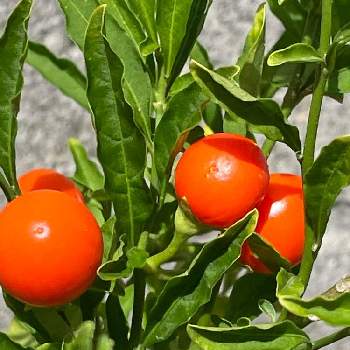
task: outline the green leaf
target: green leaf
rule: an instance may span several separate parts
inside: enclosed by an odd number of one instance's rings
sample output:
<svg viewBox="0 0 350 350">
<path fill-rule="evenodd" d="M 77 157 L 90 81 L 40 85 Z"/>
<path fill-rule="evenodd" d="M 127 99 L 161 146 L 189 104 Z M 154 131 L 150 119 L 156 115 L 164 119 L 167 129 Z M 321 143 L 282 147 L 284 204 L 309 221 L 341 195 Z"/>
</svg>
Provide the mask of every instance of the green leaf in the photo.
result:
<svg viewBox="0 0 350 350">
<path fill-rule="evenodd" d="M 152 111 L 152 85 L 148 74 L 137 52 L 129 38 L 126 34 L 112 17 L 106 14 L 105 25 L 106 36 L 111 49 L 118 57 L 123 65 L 124 69 L 122 79 L 122 87 L 126 102 L 132 107 L 133 113 L 133 118 L 135 123 L 145 138 L 149 148 L 152 143 L 150 119 Z"/>
<path fill-rule="evenodd" d="M 74 63 L 66 59 L 58 58 L 44 46 L 38 43 L 29 42 L 29 48 L 26 62 L 38 71 L 47 80 L 61 91 L 67 96 L 75 100 L 79 104 L 86 109 L 89 110 L 89 106 L 86 94 L 86 78 L 79 70 Z"/>
<path fill-rule="evenodd" d="M 212 291 L 214 287 L 223 275 L 239 258 L 242 244 L 252 233 L 256 225 L 257 217 L 257 213 L 256 209 L 230 228 L 226 232 L 216 239 L 206 244 L 194 260 L 186 272 L 169 280 L 158 297 L 154 306 L 151 310 L 149 316 L 149 321 L 145 333 L 145 338 L 144 342 L 145 346 L 149 346 L 155 343 L 165 340 L 170 337 L 177 328 L 186 323 L 196 314 L 200 307 L 204 305 L 210 300 Z"/>
<path fill-rule="evenodd" d="M 3 333 L 0 333 L 0 349 L 3 350 L 18 350 L 25 349 L 25 348 L 11 341 L 7 335 Z"/>
<path fill-rule="evenodd" d="M 279 3 L 279 0 L 267 0 L 268 5 L 273 13 L 282 23 L 285 27 L 287 29 L 293 33 L 293 35 L 297 35 L 297 37 L 301 37 L 303 31 L 304 25 L 306 19 L 307 13 L 300 4 L 297 0 L 287 0 L 282 2 L 284 3 Z"/>
<path fill-rule="evenodd" d="M 85 35 L 89 19 L 92 13 L 95 9 L 97 5 L 97 0 L 58 0 L 66 19 L 66 28 L 68 33 L 71 38 L 77 45 L 81 50 L 83 50 Z"/>
<path fill-rule="evenodd" d="M 229 302 L 227 306 L 225 318 L 234 323 L 236 323 L 238 319 L 242 317 L 255 318 L 261 313 L 259 307 L 259 299 L 265 299 L 274 302 L 276 299 L 276 278 L 272 275 L 253 273 L 248 273 L 236 281 L 231 292 Z"/>
<path fill-rule="evenodd" d="M 258 9 L 251 29 L 247 36 L 242 54 L 238 60 L 237 65 L 241 68 L 239 76 L 239 86 L 254 96 L 259 96 L 260 80 L 261 78 L 264 60 L 265 44 L 266 20 L 266 4 L 261 4 Z"/>
<path fill-rule="evenodd" d="M 188 17 L 187 27 L 186 30 L 186 34 L 182 41 L 181 47 L 177 55 L 172 71 L 171 78 L 169 84 L 171 85 L 174 80 L 181 72 L 184 66 L 187 61 L 199 35 L 202 30 L 209 8 L 213 0 L 192 0 L 192 4 L 190 13 Z"/>
<path fill-rule="evenodd" d="M 14 188 L 18 188 L 16 177 L 15 156 L 15 140 L 17 132 L 17 114 L 20 107 L 21 91 L 23 84 L 22 68 L 27 54 L 28 36 L 27 31 L 29 18 L 32 6 L 32 0 L 22 0 L 17 6 L 10 16 L 7 23 L 4 34 L 0 39 L 0 55 L 1 59 L 0 70 L 0 159 L 0 165 L 10 185 Z"/>
<path fill-rule="evenodd" d="M 170 175 L 175 157 L 182 148 L 189 131 L 197 125 L 201 120 L 201 110 L 205 101 L 209 99 L 204 95 L 196 84 L 192 83 L 189 87 L 181 91 L 170 100 L 168 108 L 161 120 L 156 130 L 155 137 L 155 163 L 157 172 L 159 179 L 163 179 L 167 181 Z"/>
<path fill-rule="evenodd" d="M 144 180 L 144 173 L 146 165 L 146 147 L 143 139 L 132 121 L 132 110 L 123 102 L 122 89 L 123 65 L 114 54 L 102 34 L 104 13 L 105 6 L 101 6 L 94 12 L 88 27 L 85 45 L 85 57 L 88 79 L 88 97 L 93 113 L 96 127 L 98 144 L 98 156 L 105 173 L 105 189 L 114 197 L 114 208 L 118 221 L 118 232 L 127 234 L 129 243 L 132 247 L 137 241 L 143 225 L 149 216 L 152 208 L 149 191 Z"/>
<path fill-rule="evenodd" d="M 116 238 L 115 226 L 116 222 L 116 217 L 112 216 L 102 225 L 101 230 L 103 235 L 104 247 L 103 262 L 106 262 L 111 256 L 112 249 Z"/>
<path fill-rule="evenodd" d="M 344 136 L 336 139 L 323 148 L 319 156 L 312 167 L 305 176 L 304 190 L 307 212 L 307 221 L 313 232 L 316 243 L 320 244 L 328 222 L 331 211 L 337 197 L 343 188 L 347 187 L 350 183 L 350 136 Z"/>
<path fill-rule="evenodd" d="M 68 342 L 64 341 L 63 343 L 62 350 L 93 350 L 94 348 L 93 340 L 94 336 L 95 326 L 94 322 L 90 321 L 85 321 L 74 334 L 73 340 L 72 340 Z"/>
<path fill-rule="evenodd" d="M 278 316 L 274 306 L 271 302 L 265 299 L 260 299 L 259 302 L 259 308 L 265 315 L 269 317 L 272 323 L 273 323 L 277 322 L 278 318 Z"/>
<path fill-rule="evenodd" d="M 287 274 L 285 270 L 281 270 L 277 278 L 278 280 L 278 289 L 277 294 L 280 304 L 290 312 L 301 317 L 311 318 L 312 320 L 319 319 L 324 321 L 334 326 L 350 326 L 350 278 L 346 277 L 325 293 L 312 299 L 306 300 L 301 299 L 300 296 L 303 289 L 302 285 L 298 277 L 291 274 Z"/>
<path fill-rule="evenodd" d="M 323 58 L 319 54 L 316 49 L 315 49 L 310 45 L 303 43 L 296 43 L 286 48 L 272 52 L 270 55 L 267 62 L 271 66 L 276 66 L 287 63 L 319 63 L 323 62 Z"/>
<path fill-rule="evenodd" d="M 96 350 L 111 350 L 115 349 L 114 345 L 115 345 L 114 341 L 112 339 L 111 340 L 107 334 L 101 334 L 97 337 L 96 344 Z"/>
<path fill-rule="evenodd" d="M 253 234 L 248 240 L 249 246 L 253 252 L 271 271 L 277 272 L 280 270 L 280 266 L 288 270 L 291 266 L 290 262 L 282 257 L 274 248 L 272 245 L 261 236 L 257 234 Z"/>
<path fill-rule="evenodd" d="M 20 320 L 15 316 L 11 322 L 6 332 L 7 335 L 11 341 L 24 347 L 25 348 L 30 347 L 34 348 L 39 344 L 35 336 L 36 336 L 36 330 L 33 328 L 28 324 Z"/>
<path fill-rule="evenodd" d="M 327 90 L 328 92 L 345 94 L 350 92 L 350 66 L 349 66 L 332 72 L 329 78 Z"/>
<path fill-rule="evenodd" d="M 88 158 L 87 152 L 84 147 L 79 140 L 70 137 L 69 142 L 69 146 L 75 162 L 76 166 L 76 170 L 74 176 L 74 180 L 85 187 L 93 191 L 97 191 L 104 188 L 104 177 L 100 172 L 98 167 L 96 163 L 92 161 Z"/>
<path fill-rule="evenodd" d="M 191 72 L 194 78 L 197 82 L 212 99 L 215 102 L 222 106 L 228 113 L 232 112 L 249 123 L 252 131 L 260 132 L 266 135 L 269 139 L 277 141 L 283 141 L 295 151 L 300 151 L 301 145 L 298 130 L 297 128 L 286 123 L 282 112 L 277 103 L 271 99 L 257 99 L 238 87 L 234 82 L 204 67 L 194 61 L 191 65 Z"/>
<path fill-rule="evenodd" d="M 159 46 L 158 42 L 158 38 L 156 28 L 155 14 L 156 10 L 156 1 L 154 0 L 141 1 L 137 0 L 128 0 L 128 4 L 131 9 L 138 18 L 141 23 L 145 29 L 148 36 L 149 44 L 151 48 L 155 49 Z"/>
<path fill-rule="evenodd" d="M 201 327 L 193 325 L 188 325 L 187 329 L 188 333 L 192 340 L 204 350 L 257 350 L 292 350 L 299 349 L 299 346 L 304 345 L 301 349 L 307 350 L 311 348 L 311 343 L 308 335 L 298 328 L 291 321 L 287 321 L 275 324 L 264 324 L 241 327 L 222 328 L 206 327 Z"/>
<path fill-rule="evenodd" d="M 119 1 L 111 0 L 98 0 L 101 5 L 103 4 L 107 4 L 107 11 L 114 19 L 122 29 L 126 32 L 133 42 L 135 47 L 139 50 L 142 45 L 141 45 L 146 39 L 145 34 L 142 29 L 141 24 L 129 8 L 125 0 L 117 0 Z M 146 56 L 147 55 L 155 50 L 154 46 L 151 48 L 144 48 Z"/>
<path fill-rule="evenodd" d="M 190 58 L 201 64 L 206 67 L 210 69 L 214 69 L 213 65 L 210 60 L 207 50 L 201 45 L 199 41 L 196 41 L 196 42 L 191 52 Z"/>
</svg>

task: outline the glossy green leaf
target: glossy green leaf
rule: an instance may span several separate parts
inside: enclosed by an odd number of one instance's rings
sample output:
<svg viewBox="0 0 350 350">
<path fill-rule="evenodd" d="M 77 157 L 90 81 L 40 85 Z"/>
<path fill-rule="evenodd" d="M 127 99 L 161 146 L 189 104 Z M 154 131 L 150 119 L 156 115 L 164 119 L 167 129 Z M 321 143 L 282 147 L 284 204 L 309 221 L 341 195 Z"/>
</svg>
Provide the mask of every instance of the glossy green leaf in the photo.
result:
<svg viewBox="0 0 350 350">
<path fill-rule="evenodd" d="M 68 33 L 71 38 L 78 46 L 82 51 L 83 49 L 86 30 L 88 23 L 90 17 L 97 5 L 97 0 L 58 0 L 66 19 L 66 28 Z"/>
<path fill-rule="evenodd" d="M 242 54 L 238 60 L 237 65 L 241 68 L 239 76 L 239 81 L 240 87 L 254 96 L 259 96 L 260 92 L 259 89 L 264 60 L 265 44 L 266 20 L 266 4 L 261 4 L 258 9 L 251 28 L 247 36 Z"/>
<path fill-rule="evenodd" d="M 140 47 L 142 42 L 144 42 L 146 38 L 140 23 L 136 17 L 129 8 L 125 0 L 117 0 L 119 1 L 111 0 L 97 0 L 101 5 L 106 3 L 107 7 L 107 11 L 114 19 L 118 24 L 128 35 L 132 40 L 135 46 L 138 50 Z M 147 54 L 153 51 L 152 48 Z"/>
<path fill-rule="evenodd" d="M 278 318 L 278 315 L 273 304 L 269 301 L 265 299 L 260 299 L 259 302 L 259 308 L 265 315 L 269 317 L 272 323 L 273 323 L 277 322 Z"/>
<path fill-rule="evenodd" d="M 265 274 L 252 273 L 248 273 L 236 281 L 231 292 L 229 302 L 227 305 L 226 310 L 225 318 L 234 323 L 236 323 L 239 318 L 243 317 L 254 318 L 258 316 L 261 312 L 259 308 L 259 299 L 265 299 L 274 302 L 276 299 L 276 280 L 274 276 Z"/>
<path fill-rule="evenodd" d="M 98 336 L 96 341 L 95 344 L 96 344 L 95 347 L 96 350 L 114 350 L 115 348 L 115 344 L 113 340 L 109 338 L 110 337 L 106 334 L 102 334 Z"/>
<path fill-rule="evenodd" d="M 303 43 L 296 43 L 284 49 L 278 50 L 271 53 L 268 59 L 267 63 L 271 66 L 276 66 L 287 63 L 319 63 L 323 62 L 323 58 L 319 54 L 316 49 L 315 49 L 310 45 Z"/>
<path fill-rule="evenodd" d="M 189 87 L 194 81 L 194 80 L 191 74 L 190 73 L 186 73 L 186 74 L 180 76 L 176 79 L 169 92 L 169 96 L 172 97 L 173 97 L 183 90 Z"/>
<path fill-rule="evenodd" d="M 186 34 L 182 41 L 181 47 L 178 53 L 173 67 L 172 74 L 170 81 L 170 86 L 174 80 L 181 72 L 184 66 L 187 61 L 199 35 L 202 29 L 210 6 L 213 0 L 193 0 L 190 13 L 188 17 L 187 27 L 186 30 Z"/>
<path fill-rule="evenodd" d="M 10 185 L 14 188 L 18 187 L 16 178 L 15 155 L 15 140 L 17 132 L 17 114 L 20 107 L 21 91 L 23 84 L 22 68 L 27 54 L 28 37 L 27 32 L 29 18 L 32 6 L 32 0 L 22 0 L 13 11 L 9 18 L 3 35 L 0 39 L 0 55 L 1 59 L 0 70 L 0 159 L 0 165 Z"/>
<path fill-rule="evenodd" d="M 39 344 L 36 338 L 36 330 L 26 323 L 21 321 L 15 316 L 11 322 L 7 330 L 6 329 L 6 334 L 9 338 L 13 342 L 20 345 L 25 348 L 30 347 L 35 348 Z M 1 345 L 0 348 L 1 350 Z"/>
<path fill-rule="evenodd" d="M 254 254 L 268 267 L 271 271 L 278 272 L 281 267 L 288 269 L 292 266 L 291 265 L 288 260 L 284 259 L 274 248 L 272 245 L 261 236 L 257 234 L 253 234 L 248 240 L 249 245 Z"/>
<path fill-rule="evenodd" d="M 69 141 L 69 146 L 76 166 L 76 170 L 74 176 L 74 180 L 80 184 L 93 191 L 97 191 L 104 188 L 104 178 L 99 169 L 96 163 L 89 159 L 87 152 L 84 147 L 79 140 L 72 138 Z"/>
<path fill-rule="evenodd" d="M 328 92 L 345 94 L 350 92 L 350 66 L 344 68 L 342 68 L 331 73 L 330 77 L 329 77 L 327 90 Z"/>
<path fill-rule="evenodd" d="M 225 328 L 201 327 L 190 324 L 187 328 L 188 333 L 192 340 L 204 350 L 258 350 L 291 350 L 300 349 L 307 350 L 311 349 L 311 343 L 308 335 L 298 328 L 291 321 L 287 321 L 275 324 L 262 324 L 253 326 Z"/>
<path fill-rule="evenodd" d="M 285 27 L 287 29 L 293 33 L 293 35 L 297 35 L 297 37 L 301 37 L 303 31 L 304 25 L 306 19 L 307 13 L 301 5 L 298 0 L 291 0 L 285 1 L 281 4 L 278 0 L 267 0 L 268 5 L 273 13 L 282 23 Z"/>
<path fill-rule="evenodd" d="M 103 236 L 104 247 L 103 262 L 106 262 L 110 258 L 113 251 L 112 249 L 115 243 L 116 236 L 115 227 L 116 221 L 116 217 L 112 216 L 102 225 L 101 229 Z"/>
<path fill-rule="evenodd" d="M 290 312 L 301 317 L 311 318 L 312 320 L 319 319 L 335 326 L 350 326 L 350 278 L 346 277 L 336 284 L 336 286 L 332 288 L 322 295 L 311 299 L 305 300 L 301 299 L 300 295 L 303 289 L 302 285 L 298 277 L 291 274 L 288 274 L 282 269 L 277 278 L 278 280 L 278 289 L 277 294 L 280 304 Z"/>
<path fill-rule="evenodd" d="M 256 225 L 257 217 L 257 213 L 255 210 L 230 228 L 223 234 L 205 245 L 186 272 L 168 281 L 158 297 L 154 306 L 151 310 L 149 315 L 149 319 L 145 333 L 144 345 L 148 346 L 160 342 L 170 337 L 177 328 L 186 323 L 194 316 L 201 306 L 205 305 L 210 300 L 212 291 L 215 286 L 226 271 L 236 262 L 240 255 L 241 247 L 244 242 L 252 233 Z"/>
<path fill-rule="evenodd" d="M 28 55 L 26 61 L 28 63 L 40 73 L 47 80 L 61 91 L 67 96 L 75 100 L 79 104 L 86 109 L 89 110 L 89 106 L 86 94 L 86 79 L 74 63 L 66 59 L 58 58 L 44 46 L 38 43 L 29 42 L 29 46 Z"/>
<path fill-rule="evenodd" d="M 4 333 L 0 333 L 0 349 L 3 350 L 21 350 L 26 348 L 24 347 L 23 347 L 11 341 L 9 337 L 5 334 Z"/>
<path fill-rule="evenodd" d="M 188 132 L 198 124 L 201 120 L 201 110 L 204 104 L 208 99 L 200 90 L 197 84 L 192 83 L 189 87 L 181 91 L 170 100 L 168 108 L 161 120 L 156 130 L 155 137 L 155 163 L 157 172 L 159 179 L 165 178 L 166 182 L 169 177 L 175 157 L 182 148 L 187 136 Z"/>
<path fill-rule="evenodd" d="M 158 38 L 157 34 L 155 17 L 156 7 L 156 1 L 154 0 L 141 1 L 137 0 L 128 0 L 128 5 L 137 17 L 145 29 L 148 36 L 148 41 L 149 47 L 155 49 L 159 46 L 158 42 Z"/>
<path fill-rule="evenodd" d="M 152 141 L 150 121 L 152 106 L 152 87 L 150 78 L 137 52 L 129 38 L 126 34 L 112 17 L 107 15 L 105 21 L 105 29 L 109 44 L 115 55 L 117 55 L 124 67 L 122 82 L 122 86 L 126 102 L 132 107 L 134 121 L 145 138 L 148 146 L 150 147 Z"/>
<path fill-rule="evenodd" d="M 326 228 L 332 208 L 339 193 L 350 184 L 350 136 L 344 136 L 336 139 L 323 148 L 319 156 L 312 167 L 308 172 L 305 178 L 304 186 L 308 225 L 312 228 L 316 242 L 320 243 Z"/>
<path fill-rule="evenodd" d="M 90 321 L 85 321 L 74 334 L 73 339 L 69 341 L 64 341 L 62 346 L 62 350 L 93 350 L 94 348 L 93 340 L 94 336 L 95 326 L 94 322 Z"/>
<path fill-rule="evenodd" d="M 212 99 L 215 102 L 222 106 L 228 112 L 233 112 L 239 117 L 247 121 L 251 126 L 252 131 L 264 133 L 270 140 L 282 141 L 289 145 L 294 151 L 300 151 L 301 145 L 298 130 L 297 128 L 286 123 L 282 112 L 277 103 L 271 99 L 258 99 L 252 96 L 243 90 L 236 84 L 230 80 L 204 67 L 194 61 L 191 65 L 191 71 L 194 78 L 197 82 Z"/>
<path fill-rule="evenodd" d="M 85 46 L 85 57 L 88 79 L 88 97 L 93 113 L 96 127 L 98 143 L 98 156 L 105 173 L 105 188 L 114 197 L 114 208 L 118 221 L 118 230 L 121 234 L 126 233 L 128 237 L 128 242 L 132 246 L 137 242 L 142 226 L 149 216 L 152 209 L 149 192 L 143 177 L 146 164 L 146 147 L 143 139 L 133 123 L 131 109 L 123 102 L 122 88 L 123 67 L 119 59 L 115 56 L 102 34 L 104 13 L 105 6 L 101 6 L 93 13 L 87 32 Z"/>
</svg>

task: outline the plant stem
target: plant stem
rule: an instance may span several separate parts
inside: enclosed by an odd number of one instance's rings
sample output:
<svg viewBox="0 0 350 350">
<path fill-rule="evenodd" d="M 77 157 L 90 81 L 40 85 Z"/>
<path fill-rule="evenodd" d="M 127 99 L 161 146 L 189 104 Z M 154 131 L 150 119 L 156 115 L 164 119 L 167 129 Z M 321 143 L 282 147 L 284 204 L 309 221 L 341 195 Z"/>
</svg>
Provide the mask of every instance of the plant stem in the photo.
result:
<svg viewBox="0 0 350 350">
<path fill-rule="evenodd" d="M 321 65 L 318 81 L 312 98 L 310 109 L 302 162 L 302 171 L 304 179 L 308 170 L 312 167 L 314 160 L 315 146 L 319 121 L 324 94 L 329 72 L 328 71 L 324 64 Z M 307 224 L 305 233 L 306 237 L 305 241 L 304 252 L 299 272 L 299 276 L 304 286 L 306 287 L 309 281 L 313 265 L 318 253 L 319 247 L 314 247 L 314 234 L 311 228 Z M 330 45 L 332 18 L 332 6 L 333 0 L 322 0 L 322 10 L 321 33 L 319 53 L 323 57 L 325 57 L 328 51 Z"/>
<path fill-rule="evenodd" d="M 328 345 L 336 342 L 346 337 L 350 336 L 350 327 L 349 327 L 342 329 L 332 334 L 322 338 L 318 340 L 313 343 L 312 350 L 317 350 L 324 347 Z"/>
<path fill-rule="evenodd" d="M 134 281 L 134 290 L 133 311 L 132 322 L 129 341 L 131 349 L 137 348 L 140 342 L 142 330 L 142 325 L 144 306 L 146 286 L 146 281 L 144 272 L 140 269 L 135 269 L 133 277 Z"/>
<path fill-rule="evenodd" d="M 187 237 L 181 233 L 177 232 L 175 232 L 173 237 L 170 243 L 166 249 L 162 251 L 157 254 L 152 256 L 147 259 L 147 267 L 148 267 L 150 271 L 155 272 L 159 267 L 159 266 L 168 261 L 172 258 L 179 249 L 180 247 L 188 237 Z"/>
<path fill-rule="evenodd" d="M 9 202 L 16 198 L 16 194 L 15 192 L 8 183 L 6 179 L 2 173 L 0 171 L 0 187 L 3 191 L 5 195 L 8 202 Z"/>
<path fill-rule="evenodd" d="M 328 69 L 322 64 L 318 81 L 313 96 L 310 108 L 308 123 L 303 155 L 303 176 L 311 167 L 314 160 L 315 146 L 318 126 L 326 84 L 328 77 Z M 322 0 L 322 11 L 321 32 L 319 53 L 324 59 L 330 46 L 332 19 L 332 8 L 333 0 Z"/>
<path fill-rule="evenodd" d="M 154 106 L 156 113 L 156 127 L 157 127 L 166 109 L 166 101 L 167 81 L 164 73 L 164 69 L 162 68 L 160 72 L 160 74 L 157 86 L 155 93 L 155 99 Z"/>
</svg>

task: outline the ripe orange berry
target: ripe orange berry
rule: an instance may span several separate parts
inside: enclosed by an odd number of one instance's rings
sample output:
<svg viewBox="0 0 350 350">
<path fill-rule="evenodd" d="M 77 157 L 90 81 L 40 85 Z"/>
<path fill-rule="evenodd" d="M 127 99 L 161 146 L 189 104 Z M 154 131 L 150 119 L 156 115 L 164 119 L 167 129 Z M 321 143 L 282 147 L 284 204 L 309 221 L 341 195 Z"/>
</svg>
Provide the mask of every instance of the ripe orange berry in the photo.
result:
<svg viewBox="0 0 350 350">
<path fill-rule="evenodd" d="M 305 230 L 303 190 L 302 187 L 302 180 L 300 176 L 289 174 L 281 174 L 277 173 L 270 176 L 270 183 L 265 198 L 257 208 L 259 212 L 259 218 L 256 231 L 259 234 L 279 252 L 281 256 L 288 260 L 293 265 L 297 265 L 301 260 L 304 248 Z M 242 250 L 241 261 L 245 264 L 250 266 L 254 271 L 265 273 L 270 271 L 252 252 L 248 244 L 245 244 Z"/>
<path fill-rule="evenodd" d="M 79 202 L 67 194 L 51 190 L 38 190 L 21 195 L 7 205 L 0 213 L 0 285 L 11 295 L 21 301 L 31 305 L 49 307 L 64 304 L 80 296 L 92 283 L 95 279 L 97 270 L 101 262 L 103 251 L 103 244 L 101 232 L 93 216 L 83 203 Z"/>
<path fill-rule="evenodd" d="M 75 198 L 79 201 L 84 202 L 84 199 L 82 194 L 74 182 L 62 174 L 53 169 L 45 168 L 36 168 L 38 169 L 33 169 L 22 175 L 18 180 L 21 192 L 24 193 L 33 191 L 38 190 L 48 189 L 63 192 Z"/>
<path fill-rule="evenodd" d="M 259 204 L 265 195 L 269 180 L 269 174 L 266 160 L 260 148 L 251 140 L 242 136 L 226 133 L 218 133 L 203 138 L 190 146 L 184 153 L 177 166 L 175 173 L 175 190 L 179 199 L 185 199 L 195 217 L 201 222 L 212 227 L 223 228 L 230 226 Z"/>
</svg>

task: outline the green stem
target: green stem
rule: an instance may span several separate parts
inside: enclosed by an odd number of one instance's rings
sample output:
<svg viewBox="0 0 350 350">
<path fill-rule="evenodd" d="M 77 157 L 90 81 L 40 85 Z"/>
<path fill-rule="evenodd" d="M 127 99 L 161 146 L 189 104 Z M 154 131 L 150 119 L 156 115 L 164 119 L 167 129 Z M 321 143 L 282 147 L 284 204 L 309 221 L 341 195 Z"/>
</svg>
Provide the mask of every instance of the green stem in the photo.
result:
<svg viewBox="0 0 350 350">
<path fill-rule="evenodd" d="M 302 170 L 303 176 L 305 179 L 305 175 L 312 166 L 314 161 L 315 146 L 319 121 L 325 89 L 329 72 L 323 63 L 320 69 L 318 81 L 312 98 L 310 109 L 302 162 Z M 300 269 L 299 274 L 304 286 L 306 287 L 309 281 L 314 262 L 317 256 L 319 247 L 315 247 L 314 234 L 310 227 L 307 224 L 306 229 L 306 237 L 303 256 Z M 333 0 L 322 0 L 322 10 L 321 33 L 319 53 L 323 57 L 325 57 L 328 51 L 330 45 L 332 18 L 332 4 Z"/>
<path fill-rule="evenodd" d="M 166 109 L 166 101 L 167 81 L 164 73 L 164 69 L 161 69 L 157 87 L 155 93 L 155 99 L 154 106 L 156 113 L 156 127 L 157 127 Z"/>
<path fill-rule="evenodd" d="M 146 265 L 150 271 L 155 272 L 159 267 L 159 266 L 168 261 L 174 256 L 179 249 L 180 247 L 188 237 L 182 233 L 176 232 L 175 233 L 170 243 L 166 249 L 155 255 L 154 255 L 147 259 L 147 265 Z"/>
<path fill-rule="evenodd" d="M 311 167 L 314 160 L 315 146 L 318 126 L 322 105 L 323 98 L 328 77 L 328 70 L 323 64 L 319 75 L 319 79 L 314 92 L 310 108 L 309 118 L 303 154 L 303 176 Z M 329 49 L 330 45 L 332 18 L 332 6 L 333 0 L 322 0 L 322 13 L 321 32 L 319 53 L 323 57 L 325 57 Z"/>
<path fill-rule="evenodd" d="M 3 191 L 5 195 L 8 202 L 9 202 L 16 198 L 16 194 L 15 192 L 8 183 L 6 179 L 2 173 L 0 171 L 0 187 Z"/>
<path fill-rule="evenodd" d="M 135 269 L 133 277 L 134 281 L 134 290 L 133 311 L 132 322 L 129 341 L 131 349 L 137 348 L 140 342 L 142 330 L 142 324 L 144 308 L 145 295 L 146 285 L 146 281 L 144 272 L 140 269 Z"/>
<path fill-rule="evenodd" d="M 342 329 L 332 334 L 322 338 L 318 340 L 313 343 L 312 350 L 317 350 L 322 348 L 328 345 L 336 342 L 346 337 L 350 336 L 350 327 L 349 327 Z"/>
</svg>

